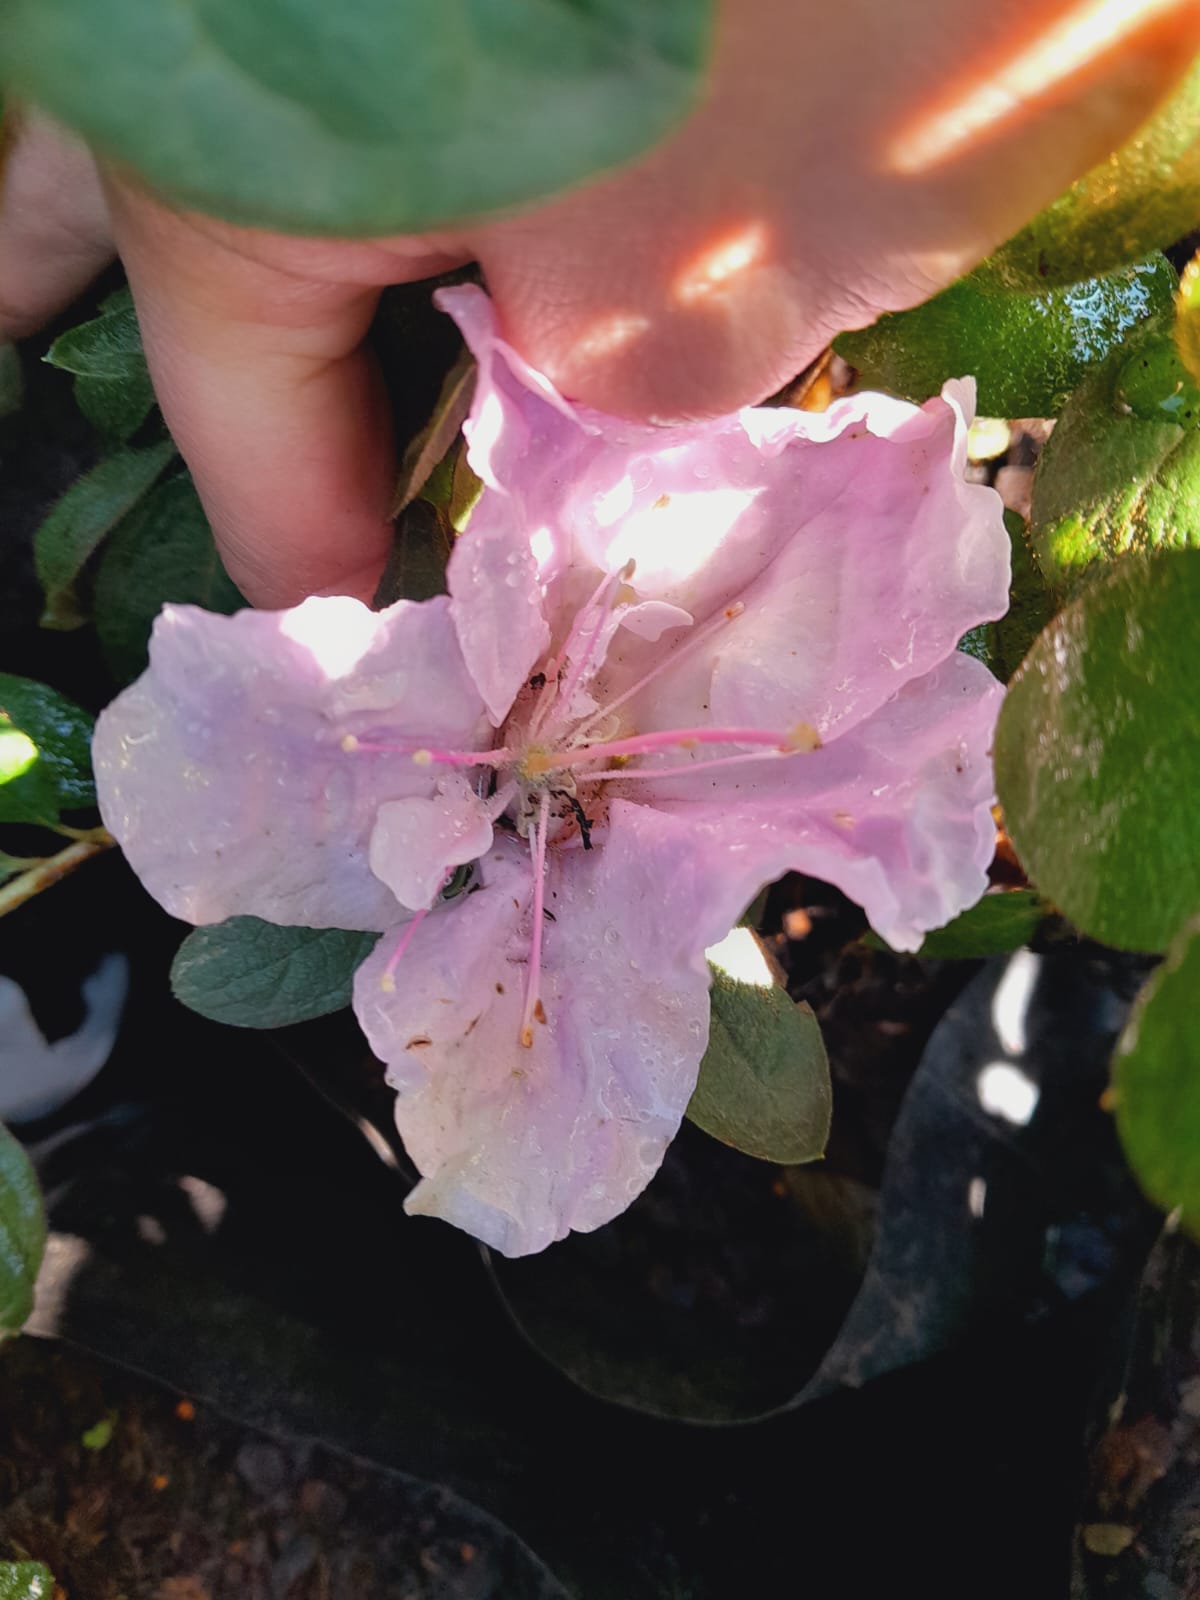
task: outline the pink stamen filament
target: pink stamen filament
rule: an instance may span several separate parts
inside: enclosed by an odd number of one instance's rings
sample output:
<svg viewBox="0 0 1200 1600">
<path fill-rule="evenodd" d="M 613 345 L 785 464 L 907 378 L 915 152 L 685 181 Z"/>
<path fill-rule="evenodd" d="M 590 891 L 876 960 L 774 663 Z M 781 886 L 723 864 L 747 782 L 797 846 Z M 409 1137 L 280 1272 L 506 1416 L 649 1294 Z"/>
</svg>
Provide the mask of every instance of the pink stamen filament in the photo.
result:
<svg viewBox="0 0 1200 1600">
<path fill-rule="evenodd" d="M 345 753 L 389 753 L 409 755 L 415 763 L 421 765 L 486 766 L 500 767 L 512 761 L 514 752 L 504 747 L 486 751 L 452 751 L 410 741 L 394 744 L 359 740 L 355 735 L 347 735 L 341 743 Z"/>
<path fill-rule="evenodd" d="M 537 822 L 530 842 L 533 865 L 534 892 L 532 910 L 533 927 L 527 979 L 525 1003 L 520 1034 L 520 1044 L 527 1049 L 533 1045 L 533 1020 L 538 1009 L 544 921 L 547 833 L 550 794 L 542 792 Z"/>
<path fill-rule="evenodd" d="M 676 765 L 638 768 L 614 768 L 598 771 L 587 771 L 587 782 L 607 780 L 644 780 L 675 776 L 688 776 L 712 769 L 789 759 L 804 752 L 800 750 L 774 749 L 747 752 L 695 762 L 687 762 Z"/>
<path fill-rule="evenodd" d="M 402 931 L 398 940 L 380 978 L 380 986 L 383 991 L 390 993 L 394 991 L 394 972 L 420 926 L 429 914 L 429 907 L 417 911 Z"/>
<path fill-rule="evenodd" d="M 548 753 L 543 759 L 545 771 L 571 769 L 591 760 L 647 754 L 662 749 L 686 748 L 701 744 L 744 744 L 765 745 L 785 754 L 790 750 L 789 735 L 775 731 L 720 727 L 696 727 L 649 733 L 574 749 L 561 755 Z"/>
</svg>

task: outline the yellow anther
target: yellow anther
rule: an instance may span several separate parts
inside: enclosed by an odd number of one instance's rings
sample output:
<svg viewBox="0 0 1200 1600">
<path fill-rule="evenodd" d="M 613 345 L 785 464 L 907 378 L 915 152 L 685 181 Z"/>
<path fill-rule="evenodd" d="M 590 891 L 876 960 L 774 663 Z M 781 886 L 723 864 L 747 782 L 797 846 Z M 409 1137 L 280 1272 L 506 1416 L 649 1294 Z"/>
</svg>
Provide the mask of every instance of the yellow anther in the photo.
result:
<svg viewBox="0 0 1200 1600">
<path fill-rule="evenodd" d="M 385 972 L 380 979 L 380 988 L 383 993 L 391 994 L 395 992 L 395 983 L 393 975 L 389 972 Z"/>
<path fill-rule="evenodd" d="M 543 776 L 558 765 L 554 754 L 540 747 L 535 747 L 527 752 L 517 769 L 520 776 L 528 781 Z"/>
<path fill-rule="evenodd" d="M 355 752 L 359 747 L 359 740 L 352 734 L 346 734 L 341 741 L 341 747 L 344 752 L 349 753 Z"/>
<path fill-rule="evenodd" d="M 810 753 L 822 747 L 822 741 L 817 731 L 810 723 L 802 721 L 794 725 L 781 745 L 781 749 L 790 753 Z"/>
<path fill-rule="evenodd" d="M 415 765 L 427 766 L 432 764 L 434 759 L 431 751 L 427 749 L 420 749 L 413 752 L 411 759 Z"/>
</svg>

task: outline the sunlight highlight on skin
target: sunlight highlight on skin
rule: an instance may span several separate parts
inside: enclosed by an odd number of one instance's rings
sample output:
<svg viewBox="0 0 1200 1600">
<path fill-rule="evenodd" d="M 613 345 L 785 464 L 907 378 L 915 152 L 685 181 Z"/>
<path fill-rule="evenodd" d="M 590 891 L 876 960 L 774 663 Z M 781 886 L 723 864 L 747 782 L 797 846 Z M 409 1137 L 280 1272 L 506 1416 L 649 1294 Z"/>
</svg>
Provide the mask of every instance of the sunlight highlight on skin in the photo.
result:
<svg viewBox="0 0 1200 1600">
<path fill-rule="evenodd" d="M 1084 0 L 1034 41 L 1023 46 L 1006 64 L 986 66 L 986 77 L 931 114 L 925 112 L 895 138 L 885 153 L 886 170 L 908 177 L 919 175 L 965 152 L 982 138 L 1017 117 L 1027 104 L 1082 70 L 1161 14 L 1176 9 L 1179 0 L 1147 0 L 1131 5 L 1130 0 Z"/>
<path fill-rule="evenodd" d="M 618 353 L 649 330 L 650 322 L 645 316 L 628 313 L 615 313 L 598 319 L 587 327 L 579 338 L 573 341 L 573 356 L 576 361 L 591 361 Z"/>
<path fill-rule="evenodd" d="M 708 247 L 689 263 L 676 278 L 672 287 L 673 296 L 682 305 L 691 306 L 711 298 L 732 285 L 750 269 L 762 261 L 766 253 L 767 232 L 762 222 L 752 222 L 727 235 L 715 245 Z"/>
</svg>

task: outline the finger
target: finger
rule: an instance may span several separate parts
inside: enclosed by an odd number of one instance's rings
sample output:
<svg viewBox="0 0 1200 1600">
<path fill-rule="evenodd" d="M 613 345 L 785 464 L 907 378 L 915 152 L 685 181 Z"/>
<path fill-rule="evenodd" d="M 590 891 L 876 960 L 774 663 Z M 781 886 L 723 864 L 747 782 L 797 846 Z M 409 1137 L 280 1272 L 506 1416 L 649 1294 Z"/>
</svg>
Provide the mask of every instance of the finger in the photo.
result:
<svg viewBox="0 0 1200 1600">
<path fill-rule="evenodd" d="M 165 418 L 194 477 L 228 571 L 249 600 L 263 606 L 287 606 L 314 592 L 333 589 L 369 600 L 390 543 L 388 511 L 395 470 L 390 425 L 383 388 L 363 343 L 379 293 L 364 271 L 327 278 L 294 270 L 286 252 L 301 241 L 283 241 L 284 267 L 271 262 L 255 237 L 173 213 L 140 193 L 118 184 L 110 187 L 117 238 L 135 297 L 149 364 Z"/>
<path fill-rule="evenodd" d="M 727 0 L 722 10 L 712 87 L 706 104 L 680 133 L 632 170 L 609 177 L 536 212 L 479 230 L 472 236 L 510 339 L 569 395 L 616 413 L 664 421 L 715 414 L 766 396 L 802 367 L 841 328 L 869 323 L 879 312 L 917 303 L 967 269 L 1132 132 L 1182 74 L 1200 43 L 1200 7 L 1192 0 L 1000 0 L 981 10 L 954 0 L 924 0 L 909 6 L 850 0 L 831 6 L 784 0 Z"/>
<path fill-rule="evenodd" d="M 113 246 L 107 210 L 92 157 L 82 143 L 41 114 L 31 110 L 11 113 L 4 129 L 8 139 L 0 157 L 0 340 L 26 337 L 70 304 L 112 258 Z"/>
</svg>

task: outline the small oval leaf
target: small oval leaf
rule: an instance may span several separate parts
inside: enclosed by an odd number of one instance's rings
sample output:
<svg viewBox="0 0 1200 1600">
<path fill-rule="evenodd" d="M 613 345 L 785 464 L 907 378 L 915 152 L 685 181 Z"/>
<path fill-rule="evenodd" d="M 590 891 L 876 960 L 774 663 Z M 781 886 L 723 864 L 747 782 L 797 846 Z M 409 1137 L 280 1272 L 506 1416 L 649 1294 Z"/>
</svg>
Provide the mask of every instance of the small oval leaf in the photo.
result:
<svg viewBox="0 0 1200 1600">
<path fill-rule="evenodd" d="M 0 1339 L 21 1329 L 32 1309 L 35 1282 L 45 1248 L 46 1228 L 40 1190 L 31 1165 L 21 1145 L 6 1128 L 0 1125 Z"/>
<path fill-rule="evenodd" d="M 925 959 L 950 960 L 979 959 L 1011 952 L 1026 945 L 1050 912 L 1046 902 L 1033 890 L 1013 889 L 988 893 L 975 905 L 944 926 L 929 932 L 916 954 Z M 889 948 L 877 935 L 868 934 L 865 942 L 879 948 Z"/>
<path fill-rule="evenodd" d="M 1173 344 L 1172 312 L 1146 325 L 1085 378 L 1062 414 L 1039 460 L 1033 484 L 1030 537 L 1035 557 L 1047 581 L 1062 593 L 1073 592 L 1094 567 L 1128 554 L 1200 546 L 1200 407 L 1177 403 L 1184 372 Z"/>
<path fill-rule="evenodd" d="M 1200 990 L 1200 919 L 1195 919 L 1177 938 L 1165 962 L 1150 978 L 1121 1037 L 1114 1056 L 1117 1125 L 1129 1162 L 1148 1195 L 1166 1210 L 1180 1207 L 1191 1230 L 1200 1233 L 1200 1037 L 1196 1025 L 1196 998 Z"/>
<path fill-rule="evenodd" d="M 817 1020 L 809 1006 L 793 1002 L 782 987 L 742 983 L 714 966 L 710 1036 L 696 1088 L 686 1116 L 706 1132 L 746 1154 L 784 1165 L 816 1160 L 824 1151 L 829 1131 L 832 1103 L 828 1060 Z"/>
<path fill-rule="evenodd" d="M 93 721 L 88 713 L 45 684 L 13 675 L 0 675 L 0 821 L 54 824 L 62 812 L 94 806 L 95 796 L 90 757 L 90 743 Z"/>
<path fill-rule="evenodd" d="M 182 943 L 171 969 L 171 985 L 178 1000 L 211 1020 L 242 1027 L 273 1028 L 304 1021 L 341 1009 L 350 1003 L 353 974 L 375 945 L 378 934 L 274 925 L 252 917 L 235 917 L 221 924 L 195 929 Z"/>
<path fill-rule="evenodd" d="M 1200 901 L 1200 810 L 1193 798 L 1200 789 L 1200 710 L 1182 654 L 1200 634 L 1200 552 L 1174 552 L 1120 564 L 1071 603 L 1044 631 L 1012 681 L 999 721 L 995 747 L 997 787 L 1014 844 L 1035 885 L 1084 933 L 1118 948 L 1160 951 Z"/>
<path fill-rule="evenodd" d="M 74 482 L 52 508 L 34 535 L 34 564 L 45 595 L 45 606 L 41 626 L 62 631 L 79 626 L 86 620 L 75 591 L 76 583 L 87 563 L 117 525 L 147 493 L 175 455 L 173 443 L 166 441 L 142 450 L 123 450 L 104 459 Z"/>
<path fill-rule="evenodd" d="M 117 680 L 127 684 L 146 667 L 148 641 L 155 617 L 167 602 L 194 604 L 226 615 L 244 607 L 245 602 L 223 568 L 209 525 L 190 477 L 182 475 L 164 480 L 143 497 L 120 524 L 104 550 L 96 576 L 93 603 L 97 632 L 106 661 Z"/>
<path fill-rule="evenodd" d="M 1170 306 L 1177 280 L 1172 266 L 1160 255 L 1100 278 L 1036 295 L 997 292 L 972 274 L 914 310 L 883 316 L 869 329 L 838 336 L 833 348 L 858 370 L 863 387 L 878 388 L 918 403 L 939 392 L 946 379 L 967 374 L 976 376 L 978 414 L 1003 418 L 1057 415 L 1089 366 L 1105 357 L 1138 322 Z"/>
</svg>

